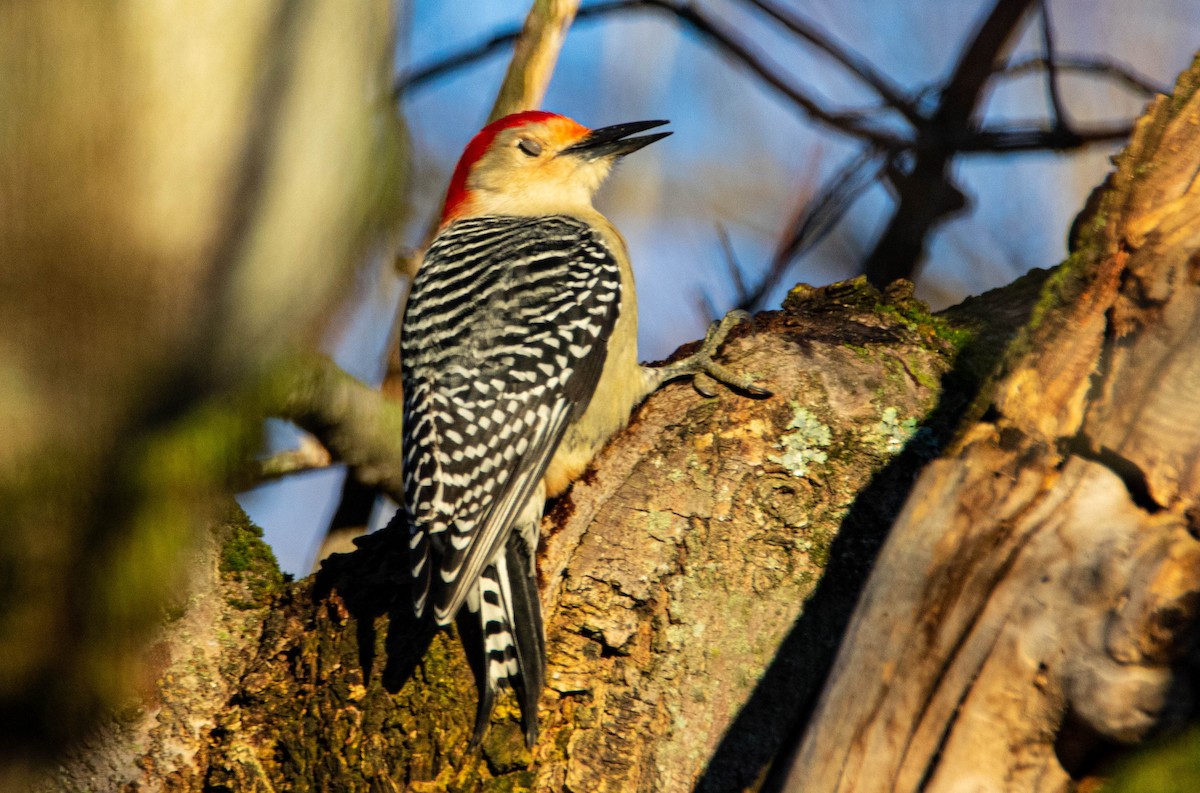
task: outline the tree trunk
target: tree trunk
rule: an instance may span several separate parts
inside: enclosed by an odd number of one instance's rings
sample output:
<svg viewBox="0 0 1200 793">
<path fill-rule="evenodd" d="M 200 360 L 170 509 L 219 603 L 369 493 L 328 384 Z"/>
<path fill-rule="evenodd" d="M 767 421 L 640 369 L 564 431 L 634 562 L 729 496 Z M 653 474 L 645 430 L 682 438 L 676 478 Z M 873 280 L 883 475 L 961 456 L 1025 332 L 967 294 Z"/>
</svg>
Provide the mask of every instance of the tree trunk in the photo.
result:
<svg viewBox="0 0 1200 793">
<path fill-rule="evenodd" d="M 796 287 L 780 311 L 761 315 L 726 345 L 727 363 L 769 385 L 776 396 L 756 401 L 728 393 L 706 400 L 681 383 L 655 394 L 546 519 L 539 565 L 548 628 L 548 687 L 541 704 L 542 739 L 531 753 L 523 745 L 514 703 L 502 703 L 481 748 L 467 748 L 477 696 L 454 633 L 430 631 L 410 617 L 401 526 L 361 539 L 356 553 L 331 557 L 319 573 L 274 593 L 244 528 L 226 528 L 243 553 L 213 552 L 204 568 L 220 596 L 159 652 L 162 674 L 132 714 L 44 781 L 39 789 L 272 790 L 736 790 L 760 786 L 776 755 L 805 733 L 793 763 L 779 765 L 779 778 L 797 790 L 940 789 L 965 783 L 986 790 L 1061 789 L 1084 771 L 1098 740 L 1137 741 L 1182 703 L 1170 685 L 1196 599 L 1197 393 L 1197 207 L 1190 191 L 1200 155 L 1200 102 L 1193 94 L 1194 68 L 1172 100 L 1157 102 L 1114 175 L 1072 258 L 1050 277 L 1040 272 L 934 318 L 899 284 L 882 296 L 860 280 L 819 289 Z M 1000 376 L 977 396 L 1012 337 L 1023 325 Z M 119 738 L 124 762 L 96 762 Z M 897 521 L 864 593 L 862 586 L 893 521 Z M 201 693 L 193 707 L 177 696 L 181 688 Z M 963 422 L 945 458 L 929 465 Z"/>
<path fill-rule="evenodd" d="M 892 531 L 847 633 L 831 678 L 788 776 L 789 790 L 959 790 L 967 779 L 974 790 L 1054 791 L 1092 770 L 1111 745 L 1135 742 L 1192 712 L 1188 656 L 1200 594 L 1200 197 L 1195 180 L 1200 163 L 1200 60 L 1169 98 L 1155 101 L 1081 228 L 1078 247 L 1049 284 L 1033 320 L 1010 351 L 1002 372 L 947 455 L 927 468 Z"/>
</svg>

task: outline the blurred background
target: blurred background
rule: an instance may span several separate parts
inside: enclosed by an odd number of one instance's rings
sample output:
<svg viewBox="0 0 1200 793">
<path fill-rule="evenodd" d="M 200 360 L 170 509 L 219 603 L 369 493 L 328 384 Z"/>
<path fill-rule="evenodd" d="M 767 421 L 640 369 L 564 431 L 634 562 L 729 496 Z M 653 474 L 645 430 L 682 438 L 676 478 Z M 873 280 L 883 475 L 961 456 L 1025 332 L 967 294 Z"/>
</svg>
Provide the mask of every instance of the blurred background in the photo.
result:
<svg viewBox="0 0 1200 793">
<path fill-rule="evenodd" d="M 921 153 L 920 146 L 896 154 L 805 111 L 795 94 L 831 114 L 853 112 L 845 127 L 865 127 L 874 135 L 913 139 L 917 118 L 937 115 L 946 84 L 996 4 L 993 0 L 774 0 L 707 0 L 703 2 L 586 2 L 564 45 L 544 106 L 593 127 L 644 119 L 669 118 L 675 135 L 629 159 L 603 190 L 598 204 L 629 240 L 638 280 L 643 360 L 659 359 L 702 334 L 709 320 L 743 302 L 757 309 L 773 309 L 796 281 L 823 284 L 863 273 L 902 200 L 898 186 Z M 1130 122 L 1138 116 L 1154 89 L 1167 90 L 1200 45 L 1200 5 L 1192 0 L 1055 0 L 1032 4 L 1008 56 L 1009 72 L 988 75 L 970 128 L 997 132 L 962 144 L 945 162 L 945 172 L 963 208 L 931 222 L 911 272 L 919 296 L 936 309 L 1009 282 L 1032 267 L 1050 267 L 1065 258 L 1068 228 L 1092 189 L 1101 182 Z M 411 135 L 412 160 L 406 244 L 419 247 L 438 211 L 448 176 L 464 144 L 485 123 L 512 51 L 504 36 L 519 31 L 529 0 L 426 0 L 405 6 L 397 55 L 400 110 Z M 299 475 L 242 495 L 241 502 L 266 532 L 284 570 L 300 576 L 310 571 L 345 472 L 335 468 Z M 378 384 L 397 304 L 406 287 L 390 261 L 372 261 L 357 273 L 353 297 L 345 302 L 325 337 L 325 346 L 347 370 Z M 788 21 L 802 26 L 878 79 L 861 79 L 837 56 L 788 29 Z M 271 424 L 271 448 L 288 448 L 298 437 L 286 424 Z M 879 84 L 905 98 L 907 112 L 888 106 Z M 426 77 L 422 72 L 462 53 L 465 62 Z M 1052 85 L 1045 64 L 1047 53 L 1057 65 Z M 785 90 L 769 85 L 763 74 L 776 76 Z"/>
</svg>

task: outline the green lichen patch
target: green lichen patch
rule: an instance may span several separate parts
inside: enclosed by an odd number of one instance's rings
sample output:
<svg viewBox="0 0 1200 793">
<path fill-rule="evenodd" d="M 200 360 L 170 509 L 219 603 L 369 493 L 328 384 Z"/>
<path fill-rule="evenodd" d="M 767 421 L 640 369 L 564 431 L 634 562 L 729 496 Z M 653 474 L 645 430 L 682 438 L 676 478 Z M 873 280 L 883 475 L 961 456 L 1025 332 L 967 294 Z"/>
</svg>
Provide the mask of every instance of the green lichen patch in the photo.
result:
<svg viewBox="0 0 1200 793">
<path fill-rule="evenodd" d="M 805 408 L 794 404 L 794 414 L 787 428 L 792 430 L 781 437 L 778 447 L 783 451 L 781 455 L 768 455 L 768 459 L 781 465 L 795 477 L 804 477 L 808 475 L 810 465 L 814 463 L 825 463 L 828 459 L 828 453 L 823 450 L 831 444 L 831 436 L 830 429 Z"/>
<path fill-rule="evenodd" d="M 484 736 L 481 747 L 482 752 L 492 774 L 499 776 L 529 767 L 533 757 L 525 744 L 524 735 L 516 721 L 495 723 Z M 511 788 L 495 788 L 499 789 L 513 789 Z"/>
<path fill-rule="evenodd" d="M 917 430 L 917 420 L 913 416 L 900 420 L 898 409 L 892 405 L 883 409 L 879 422 L 870 428 L 864 436 L 864 441 L 881 453 L 892 455 L 900 451 Z"/>
</svg>

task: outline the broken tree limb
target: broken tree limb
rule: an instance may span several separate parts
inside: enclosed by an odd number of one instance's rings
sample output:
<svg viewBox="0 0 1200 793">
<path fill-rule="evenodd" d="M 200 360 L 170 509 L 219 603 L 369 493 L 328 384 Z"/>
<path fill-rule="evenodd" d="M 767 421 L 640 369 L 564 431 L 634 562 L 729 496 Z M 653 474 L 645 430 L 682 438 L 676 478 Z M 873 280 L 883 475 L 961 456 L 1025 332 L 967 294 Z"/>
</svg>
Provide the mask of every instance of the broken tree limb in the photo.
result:
<svg viewBox="0 0 1200 793">
<path fill-rule="evenodd" d="M 1003 369 L 947 456 L 927 467 L 889 537 L 850 625 L 831 678 L 786 778 L 789 791 L 953 790 L 1055 791 L 1096 772 L 1097 755 L 1178 722 L 1192 710 L 1187 652 L 1200 599 L 1200 302 L 1200 194 L 1194 178 L 1200 166 L 1200 60 L 1182 76 L 1173 97 L 1154 101 L 1080 230 L 1078 248 L 1050 280 L 1031 321 L 1014 344 Z"/>
</svg>

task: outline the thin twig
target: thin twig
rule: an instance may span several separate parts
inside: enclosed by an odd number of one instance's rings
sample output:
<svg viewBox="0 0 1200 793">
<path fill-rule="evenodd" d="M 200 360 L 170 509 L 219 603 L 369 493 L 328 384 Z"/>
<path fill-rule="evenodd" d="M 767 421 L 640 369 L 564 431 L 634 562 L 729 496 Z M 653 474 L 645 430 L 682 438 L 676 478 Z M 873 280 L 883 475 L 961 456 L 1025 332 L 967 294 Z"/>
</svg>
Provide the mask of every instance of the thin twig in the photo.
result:
<svg viewBox="0 0 1200 793">
<path fill-rule="evenodd" d="M 249 473 L 251 487 L 288 475 L 327 468 L 333 463 L 333 457 L 329 450 L 313 436 L 306 433 L 301 435 L 298 447 L 274 454 L 256 461 Z"/>
<path fill-rule="evenodd" d="M 729 277 L 734 287 L 736 298 L 733 304 L 739 308 L 746 304 L 748 288 L 744 278 L 743 270 L 726 228 L 718 222 L 716 231 Z M 709 323 L 726 313 L 717 307 L 715 300 L 705 289 L 697 289 L 695 309 L 704 323 Z"/>
<path fill-rule="evenodd" d="M 878 181 L 888 161 L 886 154 L 879 149 L 866 149 L 855 156 L 826 181 L 821 190 L 807 202 L 802 212 L 798 213 L 788 234 L 780 242 L 763 278 L 755 288 L 742 296 L 737 307 L 750 311 L 761 310 L 766 300 L 795 261 L 822 241 L 833 229 L 863 192 Z"/>
<path fill-rule="evenodd" d="M 748 289 L 744 277 L 743 270 L 727 230 L 722 224 L 718 224 L 717 229 L 718 237 L 727 267 L 737 295 L 737 305 L 743 305 L 748 295 Z M 716 318 L 715 315 L 709 318 Z"/>
<path fill-rule="evenodd" d="M 1071 126 L 1061 99 L 1058 82 L 1058 73 L 1055 50 L 1053 29 L 1049 13 L 1049 5 L 1047 0 L 1039 0 L 1044 53 L 1047 95 L 1050 103 L 1052 114 L 1052 125 L 1055 130 L 1070 130 Z"/>
<path fill-rule="evenodd" d="M 1129 137 L 1133 129 L 1132 122 L 1114 122 L 1106 126 L 1100 126 L 1085 130 L 1057 129 L 986 128 L 970 132 L 954 141 L 954 151 L 966 154 L 1002 154 L 1021 151 L 1061 151 L 1079 148 L 1084 145 L 1121 142 Z"/>
<path fill-rule="evenodd" d="M 1134 71 L 1131 67 L 1110 59 L 1084 56 L 1066 56 L 1059 54 L 1056 59 L 1056 66 L 1060 73 L 1072 72 L 1081 74 L 1096 75 L 1121 83 L 1133 91 L 1148 96 L 1170 93 L 1170 88 Z M 998 66 L 994 73 L 996 77 L 1005 79 L 1043 71 L 1049 66 L 1044 56 L 1028 56 L 1012 63 Z"/>
<path fill-rule="evenodd" d="M 925 121 L 910 99 L 900 87 L 875 70 L 870 63 L 834 40 L 832 35 L 800 17 L 792 10 L 780 7 L 767 0 L 742 0 L 774 19 L 795 35 L 811 44 L 831 57 L 876 92 L 888 108 L 893 109 L 900 113 L 914 126 L 919 126 Z"/>
</svg>

